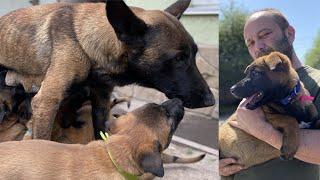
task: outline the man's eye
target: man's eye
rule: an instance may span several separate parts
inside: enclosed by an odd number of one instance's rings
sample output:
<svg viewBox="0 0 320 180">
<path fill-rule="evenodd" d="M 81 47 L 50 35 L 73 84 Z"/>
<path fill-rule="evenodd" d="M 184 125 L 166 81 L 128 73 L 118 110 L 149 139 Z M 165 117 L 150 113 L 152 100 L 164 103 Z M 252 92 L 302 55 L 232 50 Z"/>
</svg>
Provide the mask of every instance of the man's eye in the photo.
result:
<svg viewBox="0 0 320 180">
<path fill-rule="evenodd" d="M 261 39 L 266 38 L 270 33 L 271 35 L 271 32 L 267 32 L 261 35 L 260 36 Z"/>
</svg>

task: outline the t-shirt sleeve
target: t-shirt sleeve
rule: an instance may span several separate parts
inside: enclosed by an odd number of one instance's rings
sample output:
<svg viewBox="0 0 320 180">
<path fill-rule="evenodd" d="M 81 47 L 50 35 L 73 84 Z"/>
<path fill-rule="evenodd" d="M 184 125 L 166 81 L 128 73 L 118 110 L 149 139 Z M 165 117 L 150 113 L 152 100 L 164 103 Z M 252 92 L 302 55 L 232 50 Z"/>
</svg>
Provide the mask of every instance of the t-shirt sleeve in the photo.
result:
<svg viewBox="0 0 320 180">
<path fill-rule="evenodd" d="M 301 81 L 302 81 L 305 86 L 305 87 L 315 99 L 314 98 L 314 103 L 319 111 L 320 107 L 320 94 L 319 96 L 320 90 L 320 70 L 307 66 L 306 66 L 297 70 L 299 76 Z"/>
</svg>

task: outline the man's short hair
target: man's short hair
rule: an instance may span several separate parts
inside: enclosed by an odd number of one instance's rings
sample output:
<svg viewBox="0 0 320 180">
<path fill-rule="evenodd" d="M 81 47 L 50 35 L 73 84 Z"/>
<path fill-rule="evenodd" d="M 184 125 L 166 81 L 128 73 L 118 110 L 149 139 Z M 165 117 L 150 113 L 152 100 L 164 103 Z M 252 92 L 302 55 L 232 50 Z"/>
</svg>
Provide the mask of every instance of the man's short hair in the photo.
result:
<svg viewBox="0 0 320 180">
<path fill-rule="evenodd" d="M 249 19 L 253 14 L 262 12 L 266 12 L 267 14 L 272 16 L 273 17 L 275 21 L 281 29 L 282 30 L 284 31 L 289 25 L 289 23 L 286 18 L 279 10 L 271 8 L 267 8 L 263 9 L 255 11 L 248 16 Z"/>
</svg>

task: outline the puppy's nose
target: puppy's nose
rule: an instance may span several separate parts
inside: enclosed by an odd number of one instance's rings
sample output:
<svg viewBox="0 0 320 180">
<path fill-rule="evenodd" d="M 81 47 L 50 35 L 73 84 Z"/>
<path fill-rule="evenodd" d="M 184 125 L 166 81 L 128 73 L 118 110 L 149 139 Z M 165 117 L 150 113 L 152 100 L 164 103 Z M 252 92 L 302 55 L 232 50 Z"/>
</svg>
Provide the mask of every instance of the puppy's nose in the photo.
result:
<svg viewBox="0 0 320 180">
<path fill-rule="evenodd" d="M 236 85 L 234 85 L 230 88 L 230 92 L 233 94 L 234 94 L 236 87 Z"/>
<path fill-rule="evenodd" d="M 176 107 L 180 108 L 182 107 L 183 109 L 183 104 L 181 100 L 177 98 L 173 98 L 173 99 L 168 100 L 162 103 L 162 106 L 166 107 L 168 110 L 174 109 Z"/>
<path fill-rule="evenodd" d="M 184 113 L 184 109 L 183 104 L 181 100 L 177 98 L 173 98 L 175 99 L 168 100 L 163 103 L 162 102 L 162 106 L 166 109 L 166 111 L 169 113 L 170 117 L 174 118 L 174 119 L 179 121 L 180 120 L 183 118 Z"/>
</svg>

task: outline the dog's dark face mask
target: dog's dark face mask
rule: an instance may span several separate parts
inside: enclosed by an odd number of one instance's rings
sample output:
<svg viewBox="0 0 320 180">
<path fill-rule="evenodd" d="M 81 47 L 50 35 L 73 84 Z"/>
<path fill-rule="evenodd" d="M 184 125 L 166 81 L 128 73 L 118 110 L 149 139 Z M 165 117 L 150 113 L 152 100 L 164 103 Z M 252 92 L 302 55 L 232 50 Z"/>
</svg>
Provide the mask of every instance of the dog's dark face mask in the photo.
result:
<svg viewBox="0 0 320 180">
<path fill-rule="evenodd" d="M 164 11 L 143 11 L 133 8 L 133 12 L 121 1 L 107 1 L 107 16 L 110 23 L 113 27 L 119 40 L 126 44 L 128 52 L 128 67 L 124 75 L 118 75 L 112 78 L 117 79 L 118 85 L 123 85 L 131 83 L 136 83 L 146 87 L 154 88 L 164 93 L 169 98 L 178 98 L 182 100 L 185 107 L 192 108 L 197 108 L 210 106 L 214 105 L 214 100 L 213 95 L 204 79 L 201 75 L 196 65 L 195 58 L 197 51 L 197 47 L 192 38 L 180 23 L 178 19 L 189 5 L 189 1 L 179 0 Z"/>
<path fill-rule="evenodd" d="M 268 56 L 264 56 L 259 58 L 249 65 L 245 71 L 246 77 L 239 82 L 232 86 L 230 90 L 233 95 L 238 98 L 250 98 L 250 102 L 245 107 L 252 110 L 260 106 L 270 102 L 277 102 L 287 96 L 294 86 L 293 82 L 297 82 L 298 78 L 296 74 L 292 76 L 287 60 L 283 60 L 281 56 L 275 59 L 269 59 L 274 57 L 271 57 Z"/>
</svg>

